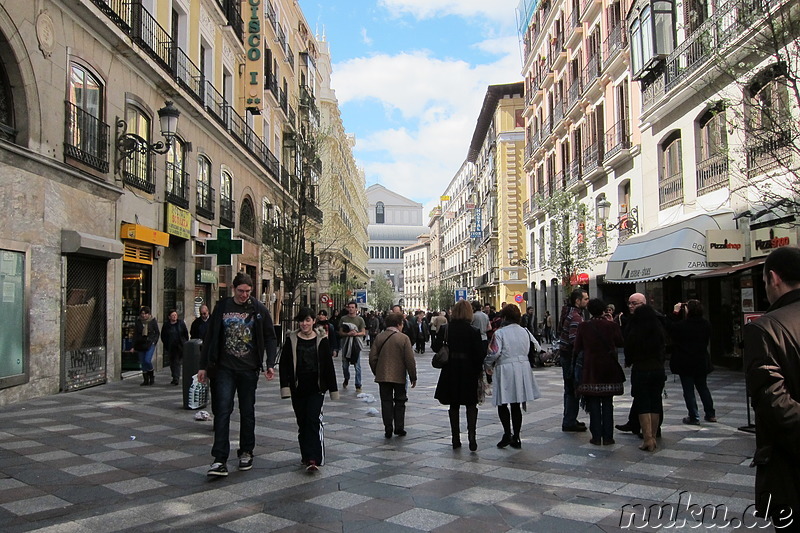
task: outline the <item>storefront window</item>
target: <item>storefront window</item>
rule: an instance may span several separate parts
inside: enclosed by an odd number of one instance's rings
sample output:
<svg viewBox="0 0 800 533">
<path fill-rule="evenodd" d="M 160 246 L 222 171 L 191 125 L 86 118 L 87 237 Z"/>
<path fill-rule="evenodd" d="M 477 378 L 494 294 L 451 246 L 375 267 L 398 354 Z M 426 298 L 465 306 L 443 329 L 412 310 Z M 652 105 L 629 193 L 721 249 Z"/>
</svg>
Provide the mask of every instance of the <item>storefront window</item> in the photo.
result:
<svg viewBox="0 0 800 533">
<path fill-rule="evenodd" d="M 23 251 L 0 249 L 0 314 L 3 318 L 0 322 L 0 387 L 17 384 L 24 382 L 28 362 L 27 341 L 27 314 L 26 291 L 28 280 L 26 270 L 27 254 Z"/>
</svg>

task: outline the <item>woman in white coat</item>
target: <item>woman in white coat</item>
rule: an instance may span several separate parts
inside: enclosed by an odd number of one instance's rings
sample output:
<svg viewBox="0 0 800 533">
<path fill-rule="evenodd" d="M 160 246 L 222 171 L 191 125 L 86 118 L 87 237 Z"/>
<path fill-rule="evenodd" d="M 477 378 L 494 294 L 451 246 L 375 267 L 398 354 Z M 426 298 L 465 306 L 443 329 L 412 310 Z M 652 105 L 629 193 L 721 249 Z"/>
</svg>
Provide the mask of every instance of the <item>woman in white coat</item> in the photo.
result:
<svg viewBox="0 0 800 533">
<path fill-rule="evenodd" d="M 521 448 L 520 432 L 522 423 L 522 407 L 524 403 L 541 397 L 539 390 L 532 372 L 528 356 L 529 350 L 534 349 L 537 354 L 540 349 L 538 342 L 528 331 L 520 326 L 520 309 L 514 304 L 503 307 L 500 313 L 503 320 L 501 328 L 494 333 L 484 365 L 487 375 L 493 375 L 493 402 L 497 409 L 504 433 L 497 447 L 504 448 L 509 445 L 514 448 Z"/>
</svg>

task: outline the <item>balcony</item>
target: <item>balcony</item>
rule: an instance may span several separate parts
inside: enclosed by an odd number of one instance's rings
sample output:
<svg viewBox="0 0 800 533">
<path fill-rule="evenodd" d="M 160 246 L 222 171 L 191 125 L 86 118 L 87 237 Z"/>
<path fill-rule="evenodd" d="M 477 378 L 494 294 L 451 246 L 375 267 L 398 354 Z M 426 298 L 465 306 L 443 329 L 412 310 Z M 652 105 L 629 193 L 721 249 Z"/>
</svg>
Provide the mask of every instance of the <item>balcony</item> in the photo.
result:
<svg viewBox="0 0 800 533">
<path fill-rule="evenodd" d="M 122 159 L 122 180 L 124 184 L 151 194 L 155 193 L 155 184 L 153 180 L 153 167 L 154 159 L 149 151 L 142 152 L 140 149 L 136 149 L 130 156 Z"/>
<path fill-rule="evenodd" d="M 582 163 L 582 167 L 584 175 L 588 176 L 598 169 L 603 157 L 603 146 L 602 142 L 595 142 L 590 144 L 583 150 Z"/>
<path fill-rule="evenodd" d="M 683 200 L 683 181 L 682 172 L 680 171 L 673 175 L 661 180 L 659 184 L 659 202 L 661 210 L 680 204 Z"/>
<path fill-rule="evenodd" d="M 109 133 L 109 125 L 105 123 L 66 100 L 66 112 L 64 150 L 64 155 L 103 173 L 107 173 L 109 169 L 108 147 Z"/>
<path fill-rule="evenodd" d="M 581 92 L 582 95 L 593 86 L 595 81 L 598 80 L 601 73 L 601 66 L 600 54 L 597 53 L 589 58 L 581 76 L 583 85 Z"/>
<path fill-rule="evenodd" d="M 698 163 L 696 172 L 697 186 L 697 192 L 698 196 L 729 186 L 729 160 L 726 154 L 720 153 L 712 156 Z"/>
<path fill-rule="evenodd" d="M 604 155 L 604 161 L 608 161 L 621 152 L 630 148 L 630 138 L 627 120 L 621 120 L 616 123 L 606 131 L 605 136 L 606 138 L 605 145 L 607 149 Z"/>
<path fill-rule="evenodd" d="M 580 159 L 576 157 L 569 165 L 570 173 L 569 179 L 567 181 L 569 187 L 576 184 L 582 179 L 583 171 Z"/>
<path fill-rule="evenodd" d="M 243 22 L 241 10 L 241 2 L 238 0 L 224 0 L 224 5 L 223 9 L 227 20 L 227 25 L 230 26 L 237 37 L 243 44 Z"/>
<path fill-rule="evenodd" d="M 618 25 L 610 29 L 608 36 L 604 42 L 604 57 L 606 58 L 605 65 L 607 68 L 619 52 L 627 46 L 627 33 L 621 25 Z"/>
<path fill-rule="evenodd" d="M 213 220 L 215 216 L 214 206 L 215 198 L 215 191 L 208 183 L 198 182 L 197 185 L 196 212 L 197 216 L 200 216 L 209 220 Z"/>
<path fill-rule="evenodd" d="M 188 96 L 202 106 L 210 116 L 241 144 L 247 148 L 275 176 L 276 160 L 262 140 L 246 147 L 247 140 L 257 136 L 245 121 L 205 77 L 200 69 L 172 39 L 170 35 L 140 3 L 129 0 L 90 0 L 102 12 L 121 30 L 148 56 L 175 81 L 177 85 L 188 92 Z M 238 8 L 239 3 L 235 0 L 226 0 L 220 5 L 227 15 L 232 15 Z M 236 25 L 229 18 L 229 24 Z"/>
<path fill-rule="evenodd" d="M 793 154 L 792 135 L 787 131 L 761 131 L 753 133 L 748 132 L 748 140 L 746 144 L 746 156 L 748 175 L 754 176 L 776 170 L 788 170 L 792 164 Z"/>
<path fill-rule="evenodd" d="M 189 195 L 188 174 L 182 170 L 181 166 L 175 164 L 171 162 L 166 163 L 167 186 L 165 192 L 165 197 L 168 202 L 185 209 L 189 209 Z"/>
<path fill-rule="evenodd" d="M 583 91 L 583 83 L 582 78 L 578 78 L 573 80 L 567 92 L 567 97 L 566 112 L 569 112 L 578 102 Z"/>
<path fill-rule="evenodd" d="M 223 196 L 220 200 L 220 224 L 229 228 L 235 228 L 235 201 L 228 197 Z"/>
</svg>

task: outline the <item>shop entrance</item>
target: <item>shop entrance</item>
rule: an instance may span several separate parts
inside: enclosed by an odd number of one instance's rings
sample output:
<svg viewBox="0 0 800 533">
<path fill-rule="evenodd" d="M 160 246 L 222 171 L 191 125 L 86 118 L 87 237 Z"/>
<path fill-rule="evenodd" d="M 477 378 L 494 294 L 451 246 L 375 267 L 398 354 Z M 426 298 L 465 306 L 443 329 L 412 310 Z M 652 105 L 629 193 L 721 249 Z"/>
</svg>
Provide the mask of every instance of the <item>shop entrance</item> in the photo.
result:
<svg viewBox="0 0 800 533">
<path fill-rule="evenodd" d="M 144 265 L 124 263 L 123 270 L 122 293 L 122 337 L 122 371 L 139 370 L 140 366 L 137 354 L 132 351 L 132 341 L 134 333 L 135 322 L 138 316 L 141 306 L 148 306 L 152 308 L 152 296 L 151 292 L 152 270 L 151 265 Z"/>
</svg>

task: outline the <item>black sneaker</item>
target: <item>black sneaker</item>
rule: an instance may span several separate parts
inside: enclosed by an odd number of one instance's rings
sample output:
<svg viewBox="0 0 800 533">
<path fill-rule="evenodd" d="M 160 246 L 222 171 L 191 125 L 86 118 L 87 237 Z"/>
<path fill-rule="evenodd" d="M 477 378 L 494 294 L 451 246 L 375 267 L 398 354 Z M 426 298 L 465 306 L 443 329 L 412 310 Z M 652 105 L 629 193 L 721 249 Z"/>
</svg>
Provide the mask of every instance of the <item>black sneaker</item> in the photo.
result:
<svg viewBox="0 0 800 533">
<path fill-rule="evenodd" d="M 245 471 L 251 469 L 253 465 L 253 457 L 252 453 L 248 452 L 242 452 L 239 456 L 239 460 L 238 469 L 241 471 Z"/>
<path fill-rule="evenodd" d="M 207 472 L 207 476 L 228 476 L 228 470 L 225 463 L 219 462 L 213 462 Z"/>
</svg>

